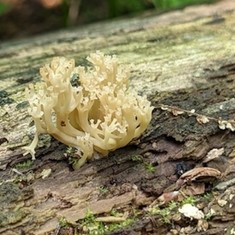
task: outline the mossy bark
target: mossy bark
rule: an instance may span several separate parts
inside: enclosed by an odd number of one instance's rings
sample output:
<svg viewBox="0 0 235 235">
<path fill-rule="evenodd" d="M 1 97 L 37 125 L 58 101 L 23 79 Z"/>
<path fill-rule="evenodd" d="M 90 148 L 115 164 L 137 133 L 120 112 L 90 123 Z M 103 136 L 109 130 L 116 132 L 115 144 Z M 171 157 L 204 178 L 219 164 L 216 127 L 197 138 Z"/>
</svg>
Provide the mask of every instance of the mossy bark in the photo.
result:
<svg viewBox="0 0 235 235">
<path fill-rule="evenodd" d="M 152 15 L 101 23 L 53 33 L 18 41 L 0 43 L 0 106 L 0 167 L 1 171 L 0 216 L 0 233 L 18 234 L 20 230 L 28 234 L 49 234 L 56 230 L 62 217 L 72 224 L 85 217 L 89 208 L 96 216 L 107 214 L 114 208 L 132 213 L 130 208 L 137 210 L 142 207 L 146 207 L 168 188 L 174 187 L 179 175 L 179 167 L 183 163 L 187 170 L 202 164 L 202 160 L 212 148 L 224 148 L 224 155 L 222 160 L 216 163 L 206 164 L 223 172 L 231 171 L 216 183 L 234 178 L 234 155 L 235 139 L 234 134 L 220 129 L 218 123 L 219 117 L 226 120 L 234 119 L 235 113 L 235 49 L 234 45 L 235 37 L 234 27 L 235 23 L 235 2 L 227 0 L 208 6 L 188 8 L 184 10 L 156 16 Z M 75 59 L 77 64 L 86 65 L 85 57 L 98 49 L 107 54 L 116 54 L 122 63 L 131 66 L 131 85 L 149 97 L 155 107 L 151 124 L 143 136 L 126 147 L 109 154 L 108 158 L 92 161 L 76 171 L 71 170 L 68 159 L 64 156 L 67 147 L 43 135 L 36 155 L 37 159 L 32 165 L 22 164 L 31 156 L 24 156 L 21 147 L 30 143 L 35 131 L 31 118 L 27 113 L 28 104 L 24 95 L 24 89 L 28 84 L 39 80 L 38 70 L 44 64 L 50 61 L 53 56 L 64 56 Z M 154 226 L 150 226 L 150 219 L 140 212 L 141 224 L 136 223 L 127 231 L 139 231 L 154 230 Z M 219 218 L 226 221 L 228 226 L 235 217 L 234 211 Z M 170 225 L 160 224 L 158 226 L 163 235 L 170 230 Z M 200 114 L 209 117 L 209 123 L 200 123 Z M 50 173 L 46 178 L 44 168 Z M 230 194 L 234 188 L 229 187 Z M 221 225 L 221 231 L 225 228 Z"/>
</svg>

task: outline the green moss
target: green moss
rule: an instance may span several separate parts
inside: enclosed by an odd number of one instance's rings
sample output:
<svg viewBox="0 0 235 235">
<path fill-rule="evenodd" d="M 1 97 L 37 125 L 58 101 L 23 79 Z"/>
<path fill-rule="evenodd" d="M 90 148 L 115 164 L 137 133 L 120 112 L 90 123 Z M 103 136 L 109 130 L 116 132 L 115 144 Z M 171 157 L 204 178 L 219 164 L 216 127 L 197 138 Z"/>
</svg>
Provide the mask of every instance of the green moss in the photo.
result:
<svg viewBox="0 0 235 235">
<path fill-rule="evenodd" d="M 71 226 L 71 225 L 64 217 L 60 217 L 59 220 L 59 225 L 61 228 L 65 228 Z"/>
<path fill-rule="evenodd" d="M 137 162 L 143 162 L 143 157 L 140 155 L 135 155 L 133 156 L 132 157 L 132 161 Z"/>
<path fill-rule="evenodd" d="M 100 193 L 101 194 L 105 194 L 109 192 L 109 189 L 108 188 L 104 186 L 100 186 L 98 189 Z"/>
<path fill-rule="evenodd" d="M 147 163 L 145 162 L 144 164 L 146 171 L 150 173 L 154 173 L 156 169 L 155 168 L 151 163 Z"/>
<path fill-rule="evenodd" d="M 111 232 L 115 230 L 123 228 L 133 223 L 136 219 L 134 218 L 127 218 L 125 221 L 121 222 L 108 223 L 102 222 L 96 220 L 96 216 L 89 210 L 88 209 L 86 216 L 81 222 L 81 226 L 84 232 L 85 230 L 86 234 L 93 235 L 99 235 L 104 234 L 108 232 Z M 112 210 L 111 216 L 116 216 L 121 215 L 116 211 Z"/>
<path fill-rule="evenodd" d="M 167 207 L 163 208 L 158 207 L 158 206 L 150 208 L 148 211 L 149 211 L 150 215 L 159 215 L 161 216 L 164 223 L 170 223 L 171 221 L 171 215 L 175 213 L 172 212 L 175 211 L 179 206 L 179 204 L 175 202 L 170 202 L 172 203 L 169 203 Z"/>
<path fill-rule="evenodd" d="M 196 203 L 197 201 L 198 203 L 198 198 L 197 198 L 194 196 L 190 196 L 186 197 L 182 202 L 182 205 L 187 204 L 195 205 Z"/>
<path fill-rule="evenodd" d="M 20 170 L 25 169 L 23 170 L 28 169 L 33 165 L 33 161 L 31 160 L 27 160 L 16 164 L 15 167 L 15 168 Z"/>
</svg>

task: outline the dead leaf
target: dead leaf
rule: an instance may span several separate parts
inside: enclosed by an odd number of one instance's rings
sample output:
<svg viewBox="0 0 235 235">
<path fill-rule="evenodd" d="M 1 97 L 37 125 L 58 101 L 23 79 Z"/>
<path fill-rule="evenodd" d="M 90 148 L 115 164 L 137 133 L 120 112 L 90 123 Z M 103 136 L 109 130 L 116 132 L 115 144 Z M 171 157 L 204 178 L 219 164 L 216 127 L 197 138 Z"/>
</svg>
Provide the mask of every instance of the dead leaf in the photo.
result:
<svg viewBox="0 0 235 235">
<path fill-rule="evenodd" d="M 190 182 L 198 180 L 203 181 L 207 181 L 208 179 L 215 178 L 217 179 L 221 177 L 221 172 L 218 170 L 213 168 L 207 167 L 197 167 L 199 168 L 195 168 L 186 172 L 178 179 L 177 184 L 180 186 L 186 183 L 186 182 Z"/>
<path fill-rule="evenodd" d="M 215 148 L 211 150 L 207 153 L 207 154 L 205 158 L 203 159 L 203 163 L 206 163 L 216 158 L 219 158 L 224 152 L 224 148 L 217 149 Z"/>
</svg>

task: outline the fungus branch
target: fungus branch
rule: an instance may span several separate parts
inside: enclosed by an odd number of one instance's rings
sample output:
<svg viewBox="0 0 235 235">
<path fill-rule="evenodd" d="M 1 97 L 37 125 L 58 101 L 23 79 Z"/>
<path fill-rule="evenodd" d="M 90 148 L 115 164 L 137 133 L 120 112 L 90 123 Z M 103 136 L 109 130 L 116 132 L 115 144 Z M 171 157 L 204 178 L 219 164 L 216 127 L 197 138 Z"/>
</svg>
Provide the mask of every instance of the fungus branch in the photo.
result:
<svg viewBox="0 0 235 235">
<path fill-rule="evenodd" d="M 26 91 L 30 106 L 29 111 L 34 120 L 37 130 L 33 141 L 30 146 L 24 148 L 34 158 L 35 154 L 34 150 L 38 141 L 38 135 L 42 133 L 48 133 L 64 144 L 77 148 L 80 159 L 78 163 L 79 166 L 83 165 L 88 159 L 92 158 L 94 150 L 106 156 L 108 152 L 127 145 L 134 138 L 139 137 L 147 127 L 151 119 L 153 109 L 146 97 L 142 97 L 129 88 L 129 71 L 123 67 L 119 65 L 115 56 L 106 56 L 99 51 L 90 55 L 87 59 L 93 66 L 87 69 L 83 67 L 75 67 L 75 62 L 62 57 L 53 58 L 52 62 L 41 68 L 40 71 L 42 82 L 33 86 L 32 84 Z M 73 87 L 70 81 L 75 75 L 79 80 L 80 87 Z"/>
</svg>

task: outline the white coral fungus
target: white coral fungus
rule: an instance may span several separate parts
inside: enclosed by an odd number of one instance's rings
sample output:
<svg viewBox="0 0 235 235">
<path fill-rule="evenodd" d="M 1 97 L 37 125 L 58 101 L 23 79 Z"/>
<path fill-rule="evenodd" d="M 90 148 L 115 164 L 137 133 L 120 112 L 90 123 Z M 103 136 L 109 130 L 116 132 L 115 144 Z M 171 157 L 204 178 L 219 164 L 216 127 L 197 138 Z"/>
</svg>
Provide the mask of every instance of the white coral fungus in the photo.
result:
<svg viewBox="0 0 235 235">
<path fill-rule="evenodd" d="M 69 146 L 78 148 L 80 153 L 79 167 L 92 157 L 94 150 L 105 156 L 108 152 L 127 145 L 132 139 L 140 136 L 147 127 L 151 119 L 153 107 L 150 106 L 150 102 L 144 97 L 137 95 L 137 93 L 130 89 L 128 85 L 129 72 L 123 67 L 119 65 L 115 56 L 105 56 L 102 52 L 97 52 L 90 55 L 87 59 L 93 66 L 86 69 L 83 67 L 75 67 L 75 61 L 72 59 L 67 59 L 63 57 L 55 57 L 51 62 L 40 69 L 40 73 L 43 81 L 35 85 L 31 85 L 26 91 L 30 106 L 29 111 L 36 125 L 36 132 L 35 137 L 31 145 L 25 148 L 34 158 L 35 152 L 34 150 L 38 142 L 38 135 L 42 133 L 48 133 L 61 142 Z M 78 77 L 79 86 L 71 86 L 71 80 Z"/>
</svg>

